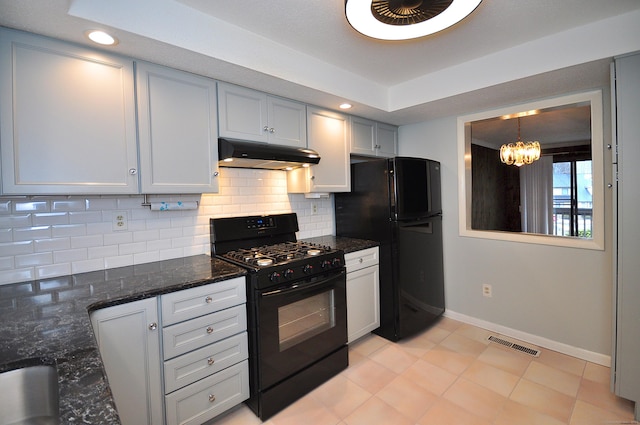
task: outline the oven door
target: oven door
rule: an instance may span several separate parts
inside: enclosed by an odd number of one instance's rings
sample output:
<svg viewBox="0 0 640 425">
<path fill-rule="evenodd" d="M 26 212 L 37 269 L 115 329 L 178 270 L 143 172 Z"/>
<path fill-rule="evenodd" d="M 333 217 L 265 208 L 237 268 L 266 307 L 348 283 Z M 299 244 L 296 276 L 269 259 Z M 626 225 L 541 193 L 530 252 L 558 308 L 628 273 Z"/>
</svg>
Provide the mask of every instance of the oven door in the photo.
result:
<svg viewBox="0 0 640 425">
<path fill-rule="evenodd" d="M 346 344 L 347 340 L 346 303 L 346 276 L 344 268 L 302 281 L 290 282 L 286 287 L 271 288 L 258 291 L 257 297 L 258 309 L 258 357 L 259 389 L 264 390 L 301 370 Z"/>
</svg>

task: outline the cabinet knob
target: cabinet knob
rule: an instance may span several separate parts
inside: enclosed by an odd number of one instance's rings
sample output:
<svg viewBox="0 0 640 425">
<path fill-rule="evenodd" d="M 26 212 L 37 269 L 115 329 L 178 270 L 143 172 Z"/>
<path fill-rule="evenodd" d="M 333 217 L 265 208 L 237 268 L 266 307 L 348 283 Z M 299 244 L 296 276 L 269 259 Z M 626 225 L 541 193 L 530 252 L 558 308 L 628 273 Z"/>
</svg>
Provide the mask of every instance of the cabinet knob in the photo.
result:
<svg viewBox="0 0 640 425">
<path fill-rule="evenodd" d="M 607 184 L 607 188 L 613 188 L 613 184 L 609 183 Z"/>
<path fill-rule="evenodd" d="M 315 180 L 315 176 L 311 176 L 310 178 L 311 180 Z"/>
<path fill-rule="evenodd" d="M 219 172 L 217 171 L 213 173 L 213 176 L 216 177 L 219 175 Z"/>
<path fill-rule="evenodd" d="M 214 363 L 214 359 L 213 357 L 209 357 L 207 360 L 208 365 L 213 365 Z"/>
<path fill-rule="evenodd" d="M 265 125 L 263 128 L 263 131 L 267 132 L 269 131 L 269 127 Z"/>
<path fill-rule="evenodd" d="M 210 326 L 206 328 L 206 332 L 209 334 L 213 333 L 214 330 L 213 327 Z"/>
<path fill-rule="evenodd" d="M 209 402 L 213 403 L 214 402 L 216 398 L 215 395 L 211 394 L 210 393 L 208 397 L 209 401 Z"/>
<path fill-rule="evenodd" d="M 275 132 L 275 130 L 272 126 L 270 129 L 269 127 L 269 132 L 272 134 L 276 133 Z"/>
<path fill-rule="evenodd" d="M 137 173 L 137 169 L 133 168 L 130 168 L 129 170 L 129 174 L 132 175 L 136 175 Z"/>
<path fill-rule="evenodd" d="M 363 258 L 360 258 L 359 261 L 359 263 L 363 263 L 364 259 L 363 261 Z"/>
<path fill-rule="evenodd" d="M 205 302 L 208 304 L 212 303 L 213 300 L 211 296 L 207 296 L 205 299 Z"/>
<path fill-rule="evenodd" d="M 152 330 L 156 330 L 158 326 L 156 322 L 149 324 L 148 329 L 154 331 Z"/>
</svg>

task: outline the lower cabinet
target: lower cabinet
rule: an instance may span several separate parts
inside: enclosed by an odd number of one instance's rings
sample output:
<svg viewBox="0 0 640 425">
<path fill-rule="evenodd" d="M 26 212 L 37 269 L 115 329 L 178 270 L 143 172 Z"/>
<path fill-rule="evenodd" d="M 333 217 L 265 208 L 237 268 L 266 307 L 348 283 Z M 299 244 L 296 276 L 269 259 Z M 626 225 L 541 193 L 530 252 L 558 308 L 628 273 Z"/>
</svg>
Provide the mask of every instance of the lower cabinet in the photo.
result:
<svg viewBox="0 0 640 425">
<path fill-rule="evenodd" d="M 108 379 L 120 418 L 123 425 L 155 425 L 163 423 L 163 396 L 162 391 L 159 317 L 156 297 L 141 300 L 94 311 L 91 315 L 92 324 Z"/>
<path fill-rule="evenodd" d="M 98 310 L 90 315 L 114 398 L 123 425 L 152 424 L 187 425 L 201 424 L 249 398 L 248 357 L 245 278 L 239 277 L 224 281 Z"/>
<path fill-rule="evenodd" d="M 347 272 L 346 278 L 347 294 L 347 309 L 348 343 L 351 343 L 379 327 L 380 323 L 379 280 L 379 249 L 376 247 L 345 254 L 345 260 Z"/>
</svg>

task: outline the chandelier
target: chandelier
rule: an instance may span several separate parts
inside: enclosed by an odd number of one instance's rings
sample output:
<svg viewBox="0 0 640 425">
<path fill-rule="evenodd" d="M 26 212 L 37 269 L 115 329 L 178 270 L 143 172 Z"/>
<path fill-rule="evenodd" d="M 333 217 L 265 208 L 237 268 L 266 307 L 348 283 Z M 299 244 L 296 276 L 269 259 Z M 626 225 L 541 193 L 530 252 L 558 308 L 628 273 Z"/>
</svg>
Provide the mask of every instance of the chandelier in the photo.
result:
<svg viewBox="0 0 640 425">
<path fill-rule="evenodd" d="M 541 151 L 540 144 L 538 141 L 534 141 L 522 142 L 520 136 L 520 117 L 518 117 L 518 138 L 516 143 L 502 144 L 500 151 L 500 158 L 502 162 L 508 165 L 516 165 L 518 168 L 524 164 L 530 164 L 539 159 Z"/>
</svg>

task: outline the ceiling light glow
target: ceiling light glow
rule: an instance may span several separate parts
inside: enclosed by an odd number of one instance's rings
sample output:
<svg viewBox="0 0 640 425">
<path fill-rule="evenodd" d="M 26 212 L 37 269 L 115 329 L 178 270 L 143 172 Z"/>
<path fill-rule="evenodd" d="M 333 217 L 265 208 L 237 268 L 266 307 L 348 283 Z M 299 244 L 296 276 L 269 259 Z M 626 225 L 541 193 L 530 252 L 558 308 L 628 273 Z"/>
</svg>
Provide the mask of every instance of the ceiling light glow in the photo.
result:
<svg viewBox="0 0 640 425">
<path fill-rule="evenodd" d="M 118 44 L 118 40 L 114 37 L 110 35 L 103 31 L 95 30 L 91 30 L 86 32 L 86 36 L 91 40 L 96 43 L 103 45 L 114 45 Z"/>
<path fill-rule="evenodd" d="M 413 24 L 405 25 L 397 25 L 387 24 L 380 21 L 374 16 L 371 10 L 372 0 L 346 0 L 345 10 L 347 19 L 351 26 L 359 32 L 370 37 L 383 40 L 401 40 L 414 39 L 441 31 L 459 22 L 476 9 L 481 0 L 453 0 L 449 7 L 434 17 L 425 21 Z"/>
<path fill-rule="evenodd" d="M 343 103 L 339 105 L 339 108 L 342 109 L 348 109 L 352 108 L 352 105 L 348 103 Z"/>
</svg>

